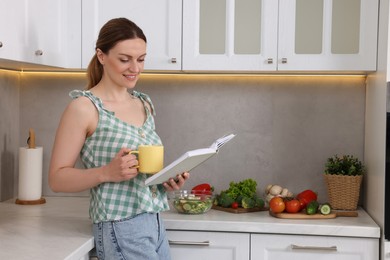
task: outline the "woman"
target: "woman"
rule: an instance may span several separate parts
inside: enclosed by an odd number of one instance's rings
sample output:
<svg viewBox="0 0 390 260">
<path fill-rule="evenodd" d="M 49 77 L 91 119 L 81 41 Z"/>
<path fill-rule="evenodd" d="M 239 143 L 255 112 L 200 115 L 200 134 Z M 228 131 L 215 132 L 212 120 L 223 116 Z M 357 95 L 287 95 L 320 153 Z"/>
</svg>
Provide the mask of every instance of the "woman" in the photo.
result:
<svg viewBox="0 0 390 260">
<path fill-rule="evenodd" d="M 169 247 L 159 212 L 169 209 L 165 192 L 180 189 L 188 178 L 190 173 L 179 174 L 177 181 L 171 180 L 161 185 L 147 187 L 143 185 L 146 175 L 138 172 L 136 167 L 138 163 L 136 157 L 128 152 L 136 150 L 139 144 L 161 144 L 161 140 L 155 131 L 154 120 L 154 108 L 148 95 L 133 90 L 140 74 L 143 70 L 146 53 L 146 38 L 139 26 L 124 18 L 117 18 L 109 21 L 101 28 L 96 45 L 96 52 L 89 65 L 87 72 L 89 83 L 86 91 L 75 90 L 69 94 L 73 99 L 63 113 L 56 135 L 49 171 L 49 185 L 54 192 L 77 192 L 90 189 L 91 193 L 90 210 L 97 252 L 99 259 L 170 259 Z M 73 167 L 80 153 L 85 169 L 78 169 Z"/>
</svg>

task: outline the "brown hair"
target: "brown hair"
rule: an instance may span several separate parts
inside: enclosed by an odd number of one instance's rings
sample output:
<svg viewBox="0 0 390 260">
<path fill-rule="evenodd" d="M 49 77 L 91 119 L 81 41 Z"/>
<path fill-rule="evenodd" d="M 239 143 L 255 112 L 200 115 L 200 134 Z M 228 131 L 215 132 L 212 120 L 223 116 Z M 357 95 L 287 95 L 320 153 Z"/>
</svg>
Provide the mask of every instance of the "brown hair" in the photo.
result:
<svg viewBox="0 0 390 260">
<path fill-rule="evenodd" d="M 146 37 L 143 32 L 141 28 L 131 21 L 126 18 L 115 18 L 108 21 L 100 30 L 98 38 L 96 44 L 95 50 L 100 49 L 103 53 L 107 54 L 117 43 L 124 40 L 133 39 L 139 38 L 147 42 Z M 90 62 L 87 69 L 87 75 L 88 81 L 87 90 L 92 88 L 101 80 L 103 73 L 103 67 L 98 60 L 96 53 L 95 53 Z"/>
</svg>

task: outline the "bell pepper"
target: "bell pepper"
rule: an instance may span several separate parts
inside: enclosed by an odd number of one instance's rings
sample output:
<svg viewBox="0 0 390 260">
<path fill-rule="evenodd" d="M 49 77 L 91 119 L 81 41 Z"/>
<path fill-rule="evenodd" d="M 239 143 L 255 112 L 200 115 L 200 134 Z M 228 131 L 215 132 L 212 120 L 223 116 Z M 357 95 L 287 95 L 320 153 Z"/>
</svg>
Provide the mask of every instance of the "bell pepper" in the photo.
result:
<svg viewBox="0 0 390 260">
<path fill-rule="evenodd" d="M 207 183 L 203 183 L 198 185 L 197 185 L 192 188 L 191 193 L 197 195 L 211 195 L 214 189 L 214 187 Z"/>
<path fill-rule="evenodd" d="M 301 206 L 301 210 L 305 208 L 306 208 L 307 204 L 309 204 L 312 200 L 317 201 L 317 193 L 309 189 L 308 189 L 306 190 L 305 190 L 296 195 L 296 197 L 300 202 Z"/>
</svg>

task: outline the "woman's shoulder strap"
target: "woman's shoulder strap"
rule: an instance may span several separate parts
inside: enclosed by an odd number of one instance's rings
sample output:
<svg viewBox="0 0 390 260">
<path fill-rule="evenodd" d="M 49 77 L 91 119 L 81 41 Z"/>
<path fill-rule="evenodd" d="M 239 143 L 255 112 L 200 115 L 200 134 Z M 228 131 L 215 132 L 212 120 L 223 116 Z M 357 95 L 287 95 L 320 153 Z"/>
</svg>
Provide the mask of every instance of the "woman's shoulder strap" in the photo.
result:
<svg viewBox="0 0 390 260">
<path fill-rule="evenodd" d="M 147 102 L 150 106 L 152 111 L 151 112 L 154 117 L 156 114 L 154 106 L 149 96 L 150 95 L 148 95 L 144 93 L 133 90 L 132 95 L 135 97 L 140 98 L 143 102 Z"/>
<path fill-rule="evenodd" d="M 89 98 L 94 105 L 95 105 L 97 109 L 104 109 L 103 106 L 102 101 L 97 97 L 93 95 L 91 91 L 87 90 L 71 90 L 73 91 L 69 92 L 69 96 L 73 99 L 79 98 L 79 97 L 83 96 Z"/>
</svg>

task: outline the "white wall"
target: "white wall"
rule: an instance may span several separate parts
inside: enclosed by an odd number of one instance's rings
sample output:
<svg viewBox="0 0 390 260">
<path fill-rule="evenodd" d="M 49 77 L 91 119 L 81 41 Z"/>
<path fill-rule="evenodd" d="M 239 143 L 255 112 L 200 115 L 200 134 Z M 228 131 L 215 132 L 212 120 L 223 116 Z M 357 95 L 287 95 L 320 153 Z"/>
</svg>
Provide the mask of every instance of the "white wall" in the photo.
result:
<svg viewBox="0 0 390 260">
<path fill-rule="evenodd" d="M 377 72 L 368 76 L 367 81 L 366 95 L 365 138 L 365 160 L 368 170 L 365 182 L 365 190 L 366 190 L 364 203 L 365 207 L 378 224 L 383 225 L 383 219 L 384 209 L 383 200 L 378 204 L 378 198 L 384 198 L 385 155 L 386 125 L 386 103 L 387 91 L 386 80 L 387 70 L 388 14 L 388 1 L 380 1 L 380 15 L 378 55 L 378 63 Z"/>
<path fill-rule="evenodd" d="M 368 76 L 367 81 L 366 94 L 365 151 L 364 157 L 368 171 L 364 181 L 364 207 L 371 216 L 383 230 L 384 222 L 384 201 L 385 157 L 386 129 L 387 86 L 388 61 L 388 44 L 389 0 L 381 0 L 380 3 L 379 37 L 378 42 L 378 59 L 377 72 Z M 381 255 L 384 260 L 383 248 L 382 246 Z"/>
</svg>

